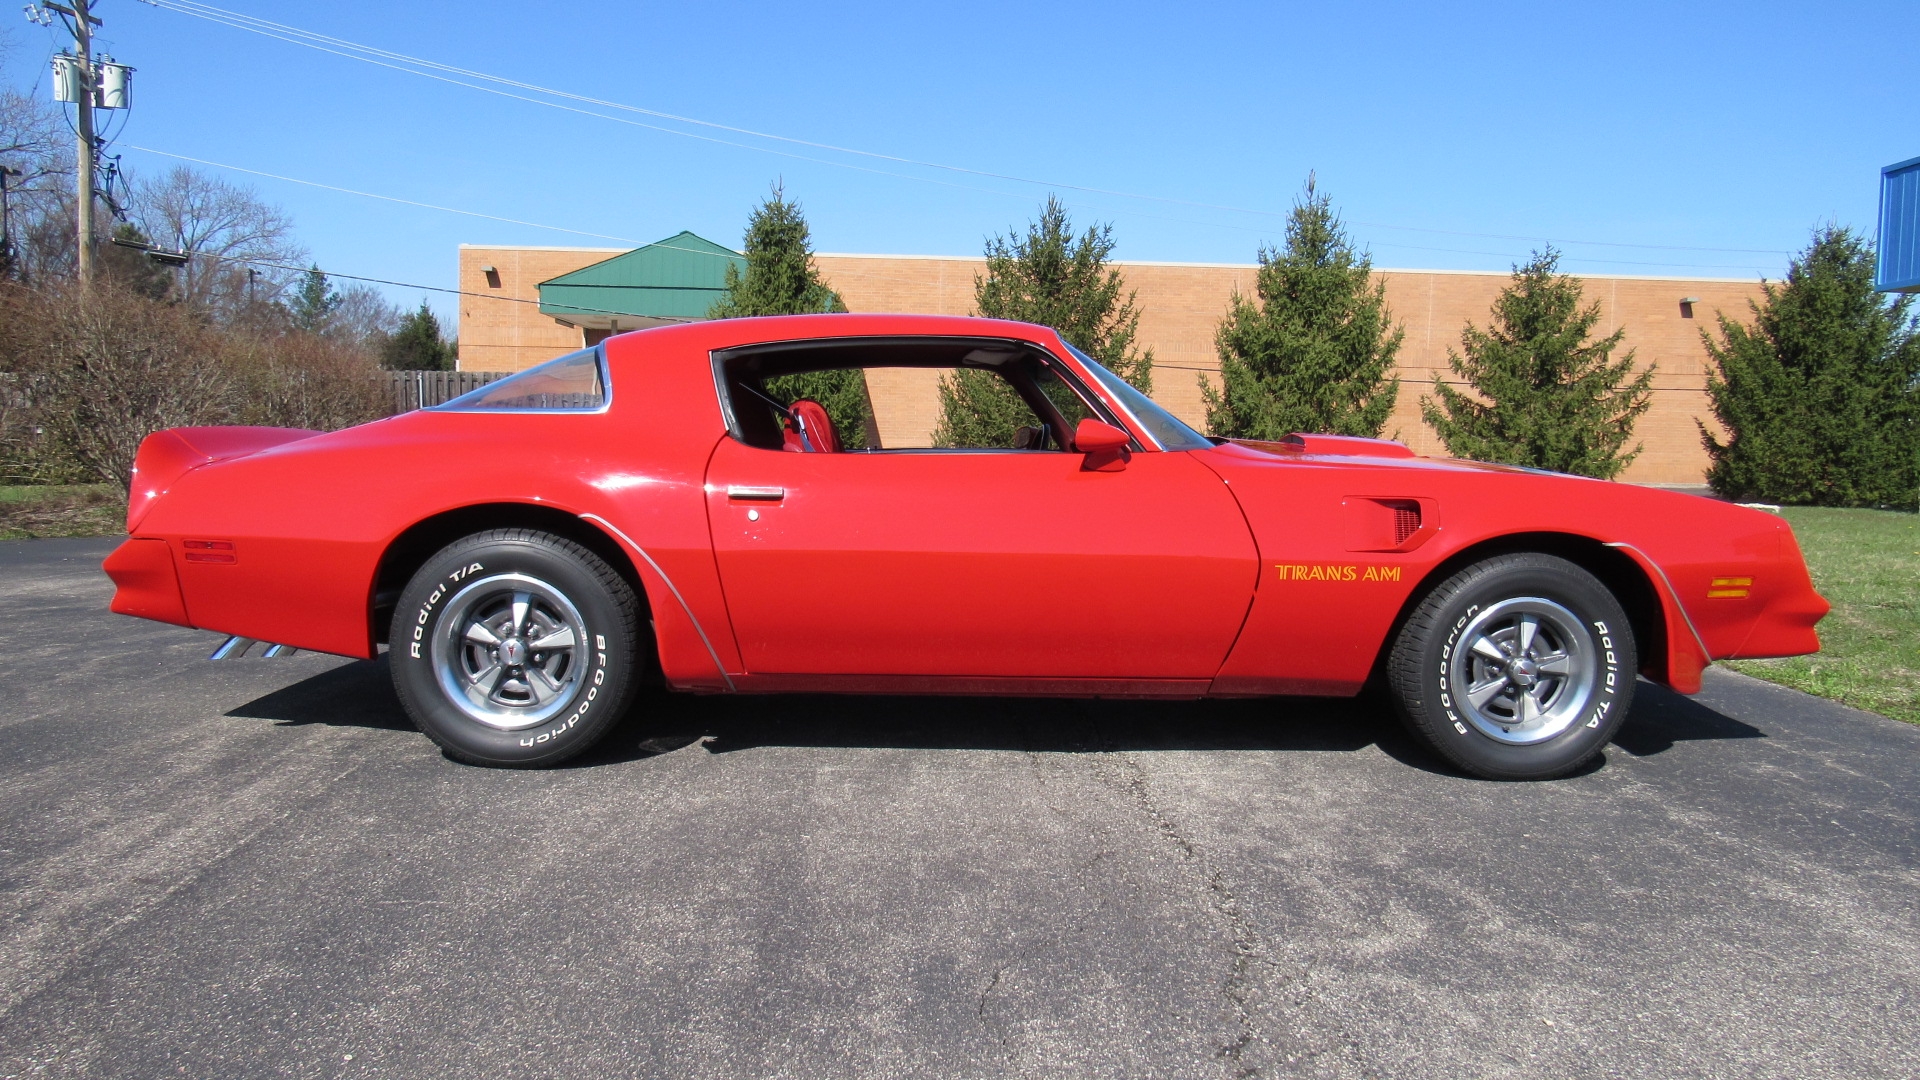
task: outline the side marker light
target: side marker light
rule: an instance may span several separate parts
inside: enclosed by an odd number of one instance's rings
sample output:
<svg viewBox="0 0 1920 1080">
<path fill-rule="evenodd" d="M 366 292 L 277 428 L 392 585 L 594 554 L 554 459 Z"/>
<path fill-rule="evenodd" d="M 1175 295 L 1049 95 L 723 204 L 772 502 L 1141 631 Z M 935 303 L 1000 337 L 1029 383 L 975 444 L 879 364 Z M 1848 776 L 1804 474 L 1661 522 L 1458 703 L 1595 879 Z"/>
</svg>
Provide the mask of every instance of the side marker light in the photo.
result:
<svg viewBox="0 0 1920 1080">
<path fill-rule="evenodd" d="M 210 540 L 188 539 L 183 541 L 186 562 L 232 564 L 237 562 L 237 554 L 234 543 L 228 540 Z"/>
<path fill-rule="evenodd" d="M 1746 598 L 1749 594 L 1749 588 L 1753 583 L 1753 578 L 1743 576 L 1741 577 L 1717 577 L 1712 579 L 1707 594 L 1708 598 Z"/>
</svg>

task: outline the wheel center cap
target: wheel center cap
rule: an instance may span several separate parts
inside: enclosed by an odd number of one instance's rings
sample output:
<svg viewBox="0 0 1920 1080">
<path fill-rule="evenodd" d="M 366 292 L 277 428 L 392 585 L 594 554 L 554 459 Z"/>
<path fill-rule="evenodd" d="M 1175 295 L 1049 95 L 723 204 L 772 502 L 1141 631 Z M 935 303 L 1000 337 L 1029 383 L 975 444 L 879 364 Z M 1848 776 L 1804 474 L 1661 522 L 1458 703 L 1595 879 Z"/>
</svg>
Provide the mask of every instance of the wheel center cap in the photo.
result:
<svg viewBox="0 0 1920 1080">
<path fill-rule="evenodd" d="M 1509 678 L 1516 684 L 1522 687 L 1529 687 L 1535 682 L 1538 674 L 1538 667 L 1534 661 L 1524 658 L 1517 658 L 1508 662 L 1507 671 Z"/>
<path fill-rule="evenodd" d="M 500 658 L 502 663 L 511 666 L 520 666 L 526 662 L 528 648 L 524 639 L 517 637 L 504 639 L 500 647 Z"/>
</svg>

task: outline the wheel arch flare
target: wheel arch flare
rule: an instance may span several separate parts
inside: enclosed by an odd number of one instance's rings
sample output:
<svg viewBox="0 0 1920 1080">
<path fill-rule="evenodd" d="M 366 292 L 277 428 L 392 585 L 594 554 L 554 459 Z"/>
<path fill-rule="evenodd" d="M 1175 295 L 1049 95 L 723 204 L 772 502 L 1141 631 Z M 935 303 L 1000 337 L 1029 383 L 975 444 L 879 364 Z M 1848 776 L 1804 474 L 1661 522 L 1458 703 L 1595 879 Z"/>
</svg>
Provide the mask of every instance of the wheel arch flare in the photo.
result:
<svg viewBox="0 0 1920 1080">
<path fill-rule="evenodd" d="M 643 645 L 651 657 L 652 672 L 679 689 L 726 691 L 732 689 L 723 651 L 733 645 L 727 626 L 707 627 L 681 594 L 681 589 L 637 541 L 597 514 L 577 514 L 549 505 L 515 502 L 489 502 L 449 509 L 420 520 L 396 535 L 383 552 L 366 600 L 369 641 L 386 644 L 396 601 L 413 574 L 439 550 L 463 537 L 491 529 L 521 527 L 547 532 L 577 542 L 607 562 L 627 583 L 643 606 L 642 617 L 649 633 Z"/>
<path fill-rule="evenodd" d="M 1670 681 L 1668 610 L 1662 595 L 1643 568 L 1627 554 L 1592 537 L 1560 532 L 1525 532 L 1486 538 L 1460 548 L 1430 568 L 1411 589 L 1380 644 L 1373 671 L 1378 679 L 1394 642 L 1414 610 L 1432 589 L 1467 566 L 1504 554 L 1538 553 L 1561 557 L 1594 575 L 1610 590 L 1626 612 L 1639 650 L 1640 673 L 1657 682 Z"/>
</svg>

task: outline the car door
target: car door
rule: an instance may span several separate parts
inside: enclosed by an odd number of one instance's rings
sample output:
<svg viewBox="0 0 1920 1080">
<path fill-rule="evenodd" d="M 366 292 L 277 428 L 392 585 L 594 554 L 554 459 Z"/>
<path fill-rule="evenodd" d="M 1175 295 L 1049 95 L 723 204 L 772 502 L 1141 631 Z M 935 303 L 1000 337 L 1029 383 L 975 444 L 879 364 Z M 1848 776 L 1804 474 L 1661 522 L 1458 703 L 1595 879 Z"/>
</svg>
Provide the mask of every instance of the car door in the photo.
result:
<svg viewBox="0 0 1920 1080">
<path fill-rule="evenodd" d="M 1082 455 L 1055 451 L 911 451 L 791 453 L 753 447 L 728 436 L 715 450 L 708 476 L 709 521 L 727 605 L 747 669 L 755 673 L 1104 679 L 1207 679 L 1218 670 L 1243 621 L 1257 577 L 1257 553 L 1242 514 L 1219 477 L 1185 453 L 1139 452 L 1121 472 L 1084 471 Z"/>
</svg>

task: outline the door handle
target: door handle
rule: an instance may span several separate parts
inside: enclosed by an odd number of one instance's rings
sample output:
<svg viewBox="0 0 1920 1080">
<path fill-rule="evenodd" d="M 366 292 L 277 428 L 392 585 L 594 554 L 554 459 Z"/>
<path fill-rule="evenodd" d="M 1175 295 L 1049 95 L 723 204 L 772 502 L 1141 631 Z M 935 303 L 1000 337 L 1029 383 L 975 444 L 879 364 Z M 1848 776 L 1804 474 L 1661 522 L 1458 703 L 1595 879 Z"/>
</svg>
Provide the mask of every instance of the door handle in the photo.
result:
<svg viewBox="0 0 1920 1080">
<path fill-rule="evenodd" d="M 726 489 L 726 494 L 729 500 L 747 501 L 778 502 L 784 499 L 785 488 L 777 486 L 730 485 Z"/>
</svg>

